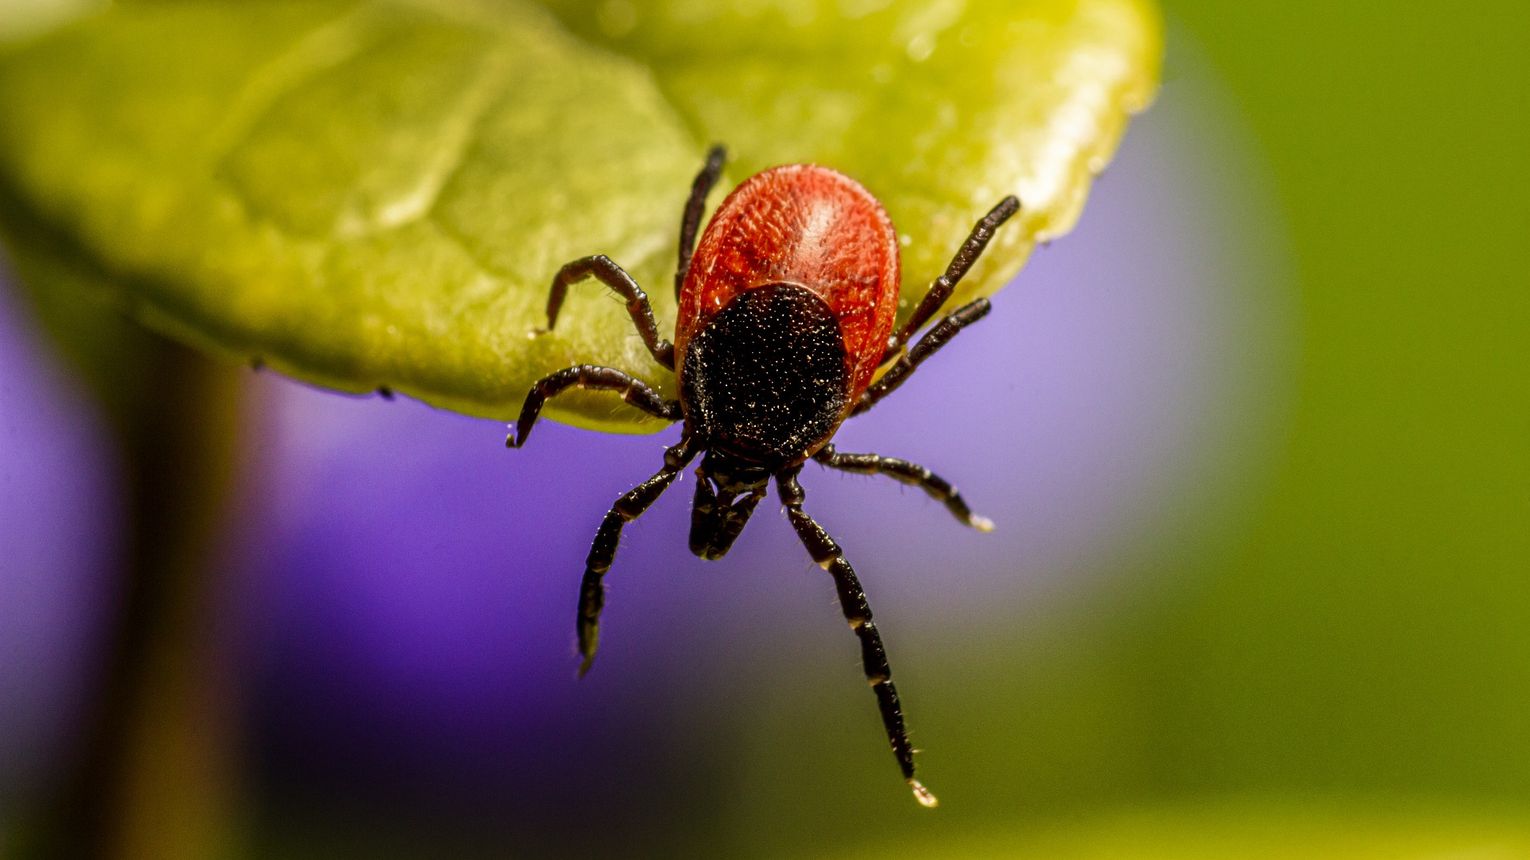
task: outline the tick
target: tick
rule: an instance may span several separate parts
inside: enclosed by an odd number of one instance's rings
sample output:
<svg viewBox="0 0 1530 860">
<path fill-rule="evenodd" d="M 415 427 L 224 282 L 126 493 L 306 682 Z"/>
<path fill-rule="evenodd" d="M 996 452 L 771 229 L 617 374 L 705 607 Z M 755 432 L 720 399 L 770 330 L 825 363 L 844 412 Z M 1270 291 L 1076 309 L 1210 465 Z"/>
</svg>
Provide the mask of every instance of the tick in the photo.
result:
<svg viewBox="0 0 1530 860">
<path fill-rule="evenodd" d="M 806 496 L 797 478 L 807 460 L 854 473 L 884 475 L 926 491 L 964 524 L 988 532 L 993 523 L 975 514 L 954 486 L 921 465 L 875 454 L 838 452 L 830 441 L 844 420 L 867 411 L 902 384 L 919 365 L 961 330 L 989 313 L 990 303 L 981 297 L 940 318 L 909 347 L 910 341 L 939 311 L 1000 226 L 1020 208 L 1017 198 L 1008 195 L 983 217 L 903 326 L 894 331 L 900 283 L 899 245 L 893 225 L 880 203 L 856 181 L 828 168 L 800 163 L 771 168 L 746 180 L 725 199 L 695 245 L 704 204 L 723 167 L 724 149 L 714 145 L 695 179 L 682 214 L 675 281 L 678 311 L 673 343 L 660 337 L 648 297 L 630 275 L 605 255 L 587 256 L 564 265 L 553 280 L 547 306 L 548 330 L 553 329 L 569 285 L 593 276 L 621 296 L 641 338 L 657 362 L 678 375 L 679 400 L 666 400 L 644 382 L 616 368 L 581 364 L 547 375 L 532 386 L 507 445 L 522 447 L 547 399 L 572 387 L 618 392 L 626 402 L 660 419 L 684 422 L 680 441 L 665 451 L 663 469 L 615 501 L 595 535 L 581 583 L 576 628 L 582 677 L 596 656 L 605 585 L 623 526 L 641 515 L 699 455 L 688 547 L 701 559 L 716 560 L 726 555 L 773 481 L 791 524 L 813 560 L 832 575 L 844 616 L 859 640 L 865 675 L 873 689 L 893 754 L 917 801 L 932 808 L 938 801 L 915 777 L 914 758 L 888 659 L 863 588 L 837 543 L 802 507 Z"/>
</svg>

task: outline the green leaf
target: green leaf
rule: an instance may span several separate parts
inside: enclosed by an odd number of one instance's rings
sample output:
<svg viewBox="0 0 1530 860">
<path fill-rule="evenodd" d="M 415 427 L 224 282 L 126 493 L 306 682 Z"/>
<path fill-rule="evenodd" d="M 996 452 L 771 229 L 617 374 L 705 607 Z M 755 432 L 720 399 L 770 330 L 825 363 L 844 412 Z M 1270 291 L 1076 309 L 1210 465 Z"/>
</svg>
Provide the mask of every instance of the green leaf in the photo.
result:
<svg viewBox="0 0 1530 860">
<path fill-rule="evenodd" d="M 904 310 L 909 309 L 982 213 L 1005 193 L 1017 192 L 1026 206 L 966 282 L 963 295 L 992 293 L 1016 271 L 1033 242 L 1066 232 L 1131 113 L 1153 92 L 1160 49 L 1159 24 L 1145 0 L 997 0 L 896 5 L 870 0 L 638 3 L 557 1 L 550 9 L 510 0 L 336 0 L 247 3 L 189 0 L 172 4 L 121 4 L 0 57 L 0 198 L 9 214 L 109 275 L 111 297 L 149 325 L 213 350 L 263 362 L 302 379 L 353 392 L 388 387 L 470 414 L 509 418 L 536 377 L 562 366 L 585 361 L 624 367 L 672 393 L 673 377 L 652 364 L 618 302 L 594 282 L 575 287 L 555 332 L 537 337 L 551 276 L 566 259 L 605 252 L 645 284 L 663 324 L 671 318 L 674 245 L 681 205 L 708 142 L 725 142 L 733 155 L 725 185 L 773 163 L 816 160 L 855 176 L 883 200 L 905 240 Z M 553 415 L 606 430 L 656 429 L 607 395 L 560 397 Z"/>
</svg>

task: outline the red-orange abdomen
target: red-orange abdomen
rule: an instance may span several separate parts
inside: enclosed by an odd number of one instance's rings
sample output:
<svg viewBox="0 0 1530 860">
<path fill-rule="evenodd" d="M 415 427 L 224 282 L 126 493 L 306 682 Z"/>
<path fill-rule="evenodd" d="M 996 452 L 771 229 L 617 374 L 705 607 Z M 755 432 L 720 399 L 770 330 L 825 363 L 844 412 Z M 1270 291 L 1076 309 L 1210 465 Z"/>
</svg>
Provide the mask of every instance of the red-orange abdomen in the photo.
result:
<svg viewBox="0 0 1530 860">
<path fill-rule="evenodd" d="M 849 405 L 869 386 L 885 350 L 896 316 L 900 276 L 898 244 L 894 227 L 880 203 L 856 181 L 826 167 L 796 164 L 771 168 L 746 180 L 725 199 L 709 223 L 694 254 L 680 293 L 676 330 L 677 368 L 685 368 L 684 356 L 691 337 L 740 294 L 769 284 L 786 283 L 801 285 L 823 300 L 838 322 L 844 342 Z"/>
</svg>

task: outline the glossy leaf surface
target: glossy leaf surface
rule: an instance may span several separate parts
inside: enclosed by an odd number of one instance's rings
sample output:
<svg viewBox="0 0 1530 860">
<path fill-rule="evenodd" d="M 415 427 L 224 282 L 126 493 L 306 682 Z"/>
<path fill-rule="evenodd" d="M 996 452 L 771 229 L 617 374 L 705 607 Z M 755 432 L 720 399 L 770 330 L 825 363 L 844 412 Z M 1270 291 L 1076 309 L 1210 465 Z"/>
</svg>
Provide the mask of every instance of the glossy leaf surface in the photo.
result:
<svg viewBox="0 0 1530 860">
<path fill-rule="evenodd" d="M 498 418 L 514 414 L 530 382 L 549 370 L 581 361 L 627 368 L 672 394 L 673 378 L 652 364 L 617 302 L 596 283 L 575 288 L 555 332 L 538 337 L 549 279 L 563 261 L 595 252 L 612 256 L 648 288 L 664 328 L 672 319 L 671 280 L 680 207 L 707 142 L 725 141 L 733 154 L 724 186 L 775 162 L 817 161 L 855 176 L 884 202 L 900 231 L 905 256 L 903 310 L 907 312 L 980 214 L 1004 193 L 1017 192 L 1027 206 L 964 285 L 962 296 L 992 293 L 1016 271 L 1033 242 L 1066 232 L 1132 112 L 1152 96 L 1160 50 L 1157 18 L 1140 0 L 1090 0 L 889 5 L 847 2 L 622 4 L 364 0 L 241 4 L 195 0 L 173 4 L 119 5 L 0 55 L 0 191 L 14 221 L 102 273 L 112 299 L 149 325 L 216 351 L 262 362 L 308 381 L 353 392 L 387 386 L 446 408 Z M 654 429 L 608 396 L 560 398 L 552 415 L 607 430 Z"/>
</svg>

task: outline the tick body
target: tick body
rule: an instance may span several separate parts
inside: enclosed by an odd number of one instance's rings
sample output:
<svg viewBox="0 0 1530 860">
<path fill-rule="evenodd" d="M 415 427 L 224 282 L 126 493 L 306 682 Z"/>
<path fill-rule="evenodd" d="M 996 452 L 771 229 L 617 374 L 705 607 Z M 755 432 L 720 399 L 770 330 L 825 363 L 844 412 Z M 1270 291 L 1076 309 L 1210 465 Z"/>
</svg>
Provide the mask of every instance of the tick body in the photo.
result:
<svg viewBox="0 0 1530 860">
<path fill-rule="evenodd" d="M 690 340 L 734 302 L 752 290 L 778 285 L 775 292 L 804 293 L 779 300 L 808 314 L 832 317 L 845 357 L 848 402 L 867 388 L 884 354 L 897 311 L 900 271 L 897 237 L 892 224 L 879 202 L 857 183 L 840 173 L 814 165 L 787 165 L 762 172 L 744 182 L 723 202 L 701 239 L 679 293 L 676 348 L 683 357 Z M 682 385 L 689 376 L 691 368 L 683 364 L 679 369 Z"/>
<path fill-rule="evenodd" d="M 693 185 L 682 215 L 675 286 L 679 306 L 674 343 L 660 338 L 646 294 L 624 270 L 602 255 L 566 264 L 554 279 L 548 302 L 548 329 L 553 327 L 569 284 L 595 276 L 624 298 L 634 323 L 655 359 L 678 376 L 680 399 L 667 402 L 640 380 L 613 368 L 582 364 L 551 374 L 533 385 L 507 445 L 523 445 L 546 399 L 572 387 L 609 390 L 653 416 L 685 423 L 680 442 L 666 451 L 662 470 L 617 500 L 597 530 L 582 578 L 576 629 L 584 674 L 594 659 L 604 595 L 603 578 L 611 566 L 623 526 L 646 510 L 698 455 L 689 547 L 703 559 L 720 559 L 728 552 L 773 480 L 789 520 L 812 559 L 831 574 L 845 618 L 860 641 L 864 671 L 876 697 L 894 757 L 920 804 L 935 806 L 936 799 L 915 777 L 913 753 L 883 644 L 858 577 L 834 540 L 803 509 L 805 494 L 797 478 L 806 461 L 861 474 L 882 474 L 921 488 L 944 505 L 962 523 L 987 532 L 992 523 L 975 515 L 952 485 L 920 465 L 878 455 L 838 453 L 830 442 L 843 420 L 865 411 L 900 385 L 921 362 L 990 307 L 980 298 L 937 320 L 910 348 L 909 341 L 937 314 L 998 227 L 1020 208 L 1015 197 L 1006 197 L 980 221 L 904 326 L 894 331 L 900 276 L 897 235 L 883 208 L 868 191 L 843 174 L 815 165 L 785 165 L 752 176 L 725 198 L 695 247 L 703 202 L 722 170 L 723 150 L 714 146 Z"/>
</svg>

